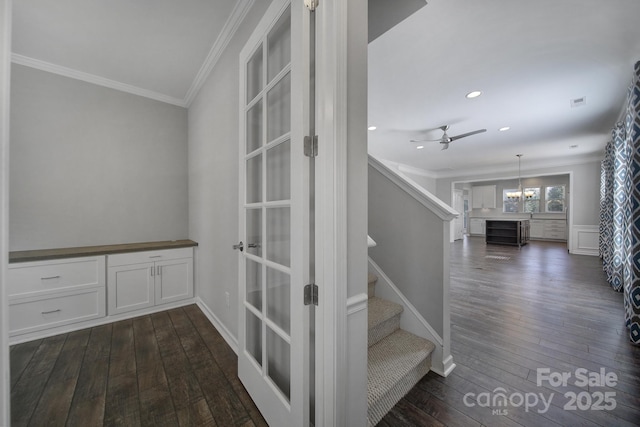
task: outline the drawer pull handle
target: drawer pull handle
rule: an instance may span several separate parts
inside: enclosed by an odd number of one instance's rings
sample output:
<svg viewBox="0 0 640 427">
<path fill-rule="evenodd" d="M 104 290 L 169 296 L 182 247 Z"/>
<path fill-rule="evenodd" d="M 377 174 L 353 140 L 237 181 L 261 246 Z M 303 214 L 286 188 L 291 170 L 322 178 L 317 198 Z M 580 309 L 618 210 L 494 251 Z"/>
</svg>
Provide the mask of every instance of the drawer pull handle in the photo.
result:
<svg viewBox="0 0 640 427">
<path fill-rule="evenodd" d="M 59 275 L 55 275 L 57 276 L 41 277 L 41 280 L 45 280 L 58 279 L 62 277 Z"/>
<path fill-rule="evenodd" d="M 61 312 L 61 309 L 57 309 L 55 310 L 42 312 L 43 315 L 56 313 L 57 312 Z"/>
<path fill-rule="evenodd" d="M 151 256 L 148 258 L 162 258 L 162 256 L 160 255 L 156 255 L 158 256 Z"/>
</svg>

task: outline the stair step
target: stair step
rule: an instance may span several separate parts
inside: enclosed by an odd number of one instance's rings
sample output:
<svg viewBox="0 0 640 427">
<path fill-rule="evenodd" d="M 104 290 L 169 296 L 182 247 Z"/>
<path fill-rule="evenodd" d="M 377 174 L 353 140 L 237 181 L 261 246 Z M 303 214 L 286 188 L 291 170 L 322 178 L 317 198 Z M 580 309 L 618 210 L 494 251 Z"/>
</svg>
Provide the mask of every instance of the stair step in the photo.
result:
<svg viewBox="0 0 640 427">
<path fill-rule="evenodd" d="M 400 328 L 400 316 L 404 309 L 401 305 L 392 302 L 387 300 L 376 297 L 370 297 L 368 303 L 368 343 L 369 347 L 377 343 Z"/>
<path fill-rule="evenodd" d="M 368 415 L 369 425 L 376 425 L 396 403 L 411 390 L 423 376 L 427 374 L 431 367 L 431 353 L 435 349 L 435 345 L 429 341 L 401 329 L 398 330 L 373 346 L 369 347 L 368 354 Z"/>
<path fill-rule="evenodd" d="M 376 275 L 372 273 L 368 273 L 368 297 L 370 298 L 374 296 L 375 294 L 375 285 L 378 279 Z"/>
</svg>

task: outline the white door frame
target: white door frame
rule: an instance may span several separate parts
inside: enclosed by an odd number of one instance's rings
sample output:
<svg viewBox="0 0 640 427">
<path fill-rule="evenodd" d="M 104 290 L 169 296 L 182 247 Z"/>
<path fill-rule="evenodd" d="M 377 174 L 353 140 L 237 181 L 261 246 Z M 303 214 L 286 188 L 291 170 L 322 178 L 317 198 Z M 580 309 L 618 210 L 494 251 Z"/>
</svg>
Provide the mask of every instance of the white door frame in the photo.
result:
<svg viewBox="0 0 640 427">
<path fill-rule="evenodd" d="M 348 144 L 363 144 L 362 155 L 363 172 L 366 176 L 366 46 L 367 1 L 320 0 L 316 13 L 316 132 L 318 136 L 319 153 L 315 161 L 316 231 L 315 252 L 315 271 L 319 294 L 319 303 L 316 312 L 316 425 L 340 425 L 363 426 L 367 425 L 366 384 L 366 346 L 349 346 L 353 338 L 366 337 L 366 319 L 360 331 L 360 325 L 350 327 L 347 316 L 348 284 L 366 292 L 366 229 L 363 235 L 349 242 L 349 220 L 360 211 L 348 209 L 348 166 L 355 160 L 349 158 Z M 350 272 L 359 269 L 358 261 L 361 256 L 364 260 L 361 273 L 352 276 L 362 276 L 362 283 L 349 283 Z M 348 379 L 358 379 L 357 395 Z M 361 190 L 367 192 L 365 176 Z M 358 37 L 365 37 L 363 42 L 352 40 Z M 364 85 L 354 84 L 357 77 Z M 363 74 L 354 73 L 354 69 L 363 70 Z"/>
<path fill-rule="evenodd" d="M 451 232 L 452 232 L 451 240 L 454 241 L 463 238 L 464 234 L 464 190 L 458 189 L 454 189 L 452 193 L 452 207 L 460 214 L 451 222 L 452 226 Z"/>
<path fill-rule="evenodd" d="M 6 274 L 8 266 L 8 244 L 9 186 L 9 122 L 10 100 L 10 82 L 11 30 L 12 4 L 11 0 L 0 0 L 0 19 L 2 31 L 0 35 L 0 151 L 0 425 L 10 426 L 10 383 L 9 376 L 10 368 L 8 336 L 8 303 L 6 293 Z"/>
</svg>

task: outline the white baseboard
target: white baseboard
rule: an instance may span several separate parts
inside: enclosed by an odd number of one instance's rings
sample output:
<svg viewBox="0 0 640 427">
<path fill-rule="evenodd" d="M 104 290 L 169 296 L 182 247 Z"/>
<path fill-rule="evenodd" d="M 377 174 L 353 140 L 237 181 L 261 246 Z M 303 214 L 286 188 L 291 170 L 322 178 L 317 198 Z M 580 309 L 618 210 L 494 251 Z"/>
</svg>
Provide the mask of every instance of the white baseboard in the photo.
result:
<svg viewBox="0 0 640 427">
<path fill-rule="evenodd" d="M 196 297 L 196 303 L 201 310 L 221 335 L 227 343 L 236 354 L 237 356 L 238 350 L 238 343 L 237 339 L 226 327 L 209 308 L 199 297 Z"/>
<path fill-rule="evenodd" d="M 442 363 L 437 365 L 433 365 L 431 369 L 433 371 L 437 374 L 443 377 L 447 377 L 453 370 L 457 366 L 453 361 L 452 355 L 449 355 L 446 359 L 442 361 Z"/>
</svg>

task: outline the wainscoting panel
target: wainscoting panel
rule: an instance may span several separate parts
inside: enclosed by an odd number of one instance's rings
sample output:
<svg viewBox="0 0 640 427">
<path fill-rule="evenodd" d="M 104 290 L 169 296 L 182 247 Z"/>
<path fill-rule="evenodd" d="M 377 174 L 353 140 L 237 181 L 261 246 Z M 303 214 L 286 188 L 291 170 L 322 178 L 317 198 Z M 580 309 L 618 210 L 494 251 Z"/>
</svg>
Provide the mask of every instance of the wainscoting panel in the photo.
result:
<svg viewBox="0 0 640 427">
<path fill-rule="evenodd" d="M 582 255 L 599 256 L 599 227 L 595 225 L 574 225 L 571 229 L 572 236 L 571 237 L 571 242 L 570 253 L 575 254 Z"/>
</svg>

